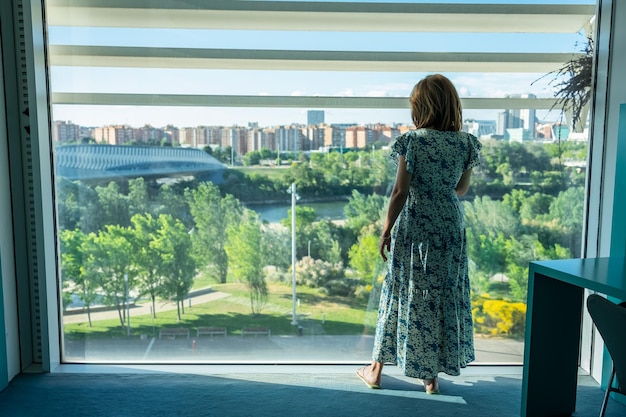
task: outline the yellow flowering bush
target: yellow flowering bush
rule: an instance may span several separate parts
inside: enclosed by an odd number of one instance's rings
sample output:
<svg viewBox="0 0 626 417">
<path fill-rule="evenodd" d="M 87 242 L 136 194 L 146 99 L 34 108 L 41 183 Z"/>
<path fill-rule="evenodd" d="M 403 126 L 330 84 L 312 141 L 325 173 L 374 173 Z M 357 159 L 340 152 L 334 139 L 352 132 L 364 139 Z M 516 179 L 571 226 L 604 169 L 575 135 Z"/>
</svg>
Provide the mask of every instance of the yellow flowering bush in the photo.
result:
<svg viewBox="0 0 626 417">
<path fill-rule="evenodd" d="M 491 299 L 487 293 L 479 296 L 473 297 L 472 304 L 472 310 L 475 328 L 475 332 L 480 334 L 499 335 L 504 335 L 516 337 L 522 337 L 525 327 L 526 307 L 525 303 Z"/>
</svg>

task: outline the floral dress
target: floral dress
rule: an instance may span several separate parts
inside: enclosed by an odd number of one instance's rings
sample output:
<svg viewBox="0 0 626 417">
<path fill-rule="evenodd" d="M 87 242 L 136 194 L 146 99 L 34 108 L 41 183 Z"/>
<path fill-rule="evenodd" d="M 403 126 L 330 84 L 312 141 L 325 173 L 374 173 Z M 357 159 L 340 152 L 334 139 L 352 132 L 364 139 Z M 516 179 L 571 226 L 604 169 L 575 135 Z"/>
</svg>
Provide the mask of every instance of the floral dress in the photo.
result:
<svg viewBox="0 0 626 417">
<path fill-rule="evenodd" d="M 382 286 L 373 354 L 373 361 L 396 363 L 406 376 L 427 379 L 435 378 L 440 371 L 450 375 L 460 375 L 460 369 L 474 360 L 473 327 L 463 210 L 456 193 L 455 188 L 463 172 L 477 165 L 481 145 L 475 136 L 467 133 L 420 129 L 400 135 L 392 146 L 391 157 L 397 162 L 399 156 L 405 156 L 408 171 L 412 174 L 409 195 L 394 227 L 387 274 Z"/>
</svg>

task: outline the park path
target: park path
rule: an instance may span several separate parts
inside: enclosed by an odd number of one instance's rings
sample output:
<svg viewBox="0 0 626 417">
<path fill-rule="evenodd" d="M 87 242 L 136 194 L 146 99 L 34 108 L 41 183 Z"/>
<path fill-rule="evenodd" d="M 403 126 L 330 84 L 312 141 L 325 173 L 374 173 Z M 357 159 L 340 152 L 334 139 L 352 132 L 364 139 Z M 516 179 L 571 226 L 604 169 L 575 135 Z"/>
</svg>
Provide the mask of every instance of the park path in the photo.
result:
<svg viewBox="0 0 626 417">
<path fill-rule="evenodd" d="M 230 296 L 230 294 L 217 291 L 190 297 L 185 299 L 185 306 L 205 303 Z M 94 321 L 106 320 L 119 318 L 117 309 L 94 312 L 91 313 L 91 320 Z M 148 315 L 151 313 L 151 308 L 152 304 L 149 302 L 132 306 L 130 310 L 131 320 L 133 316 Z M 63 324 L 83 323 L 89 321 L 86 313 L 80 314 L 64 314 L 63 319 Z M 161 301 L 156 302 L 156 309 L 157 313 L 163 311 L 176 310 L 177 306 L 175 302 Z"/>
</svg>

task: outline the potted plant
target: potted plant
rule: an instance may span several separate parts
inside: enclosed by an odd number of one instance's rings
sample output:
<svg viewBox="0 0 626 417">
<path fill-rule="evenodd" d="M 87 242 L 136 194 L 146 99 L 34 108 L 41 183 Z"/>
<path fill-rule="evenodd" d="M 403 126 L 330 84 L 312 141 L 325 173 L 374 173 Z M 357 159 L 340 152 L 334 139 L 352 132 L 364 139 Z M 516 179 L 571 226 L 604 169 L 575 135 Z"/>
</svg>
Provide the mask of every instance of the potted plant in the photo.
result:
<svg viewBox="0 0 626 417">
<path fill-rule="evenodd" d="M 551 110 L 558 106 L 569 118 L 570 124 L 572 131 L 582 132 L 584 128 L 588 112 L 588 104 L 591 98 L 594 55 L 594 41 L 592 37 L 588 35 L 584 44 L 581 50 L 582 54 L 577 56 L 564 64 L 560 69 L 552 71 L 540 78 L 547 76 L 552 75 L 553 79 L 548 83 L 556 89 L 554 94 L 557 99 Z"/>
</svg>

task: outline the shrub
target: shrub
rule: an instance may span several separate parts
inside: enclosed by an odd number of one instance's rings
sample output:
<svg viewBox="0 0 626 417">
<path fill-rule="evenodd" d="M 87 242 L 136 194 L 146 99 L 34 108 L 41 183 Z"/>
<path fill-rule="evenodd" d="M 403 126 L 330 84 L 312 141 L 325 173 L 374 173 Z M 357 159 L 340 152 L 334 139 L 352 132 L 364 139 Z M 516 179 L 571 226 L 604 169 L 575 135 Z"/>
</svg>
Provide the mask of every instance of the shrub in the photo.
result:
<svg viewBox="0 0 626 417">
<path fill-rule="evenodd" d="M 514 302 L 503 300 L 490 299 L 488 295 L 474 297 L 472 310 L 476 334 L 505 335 L 515 337 L 522 337 L 524 333 L 526 312 L 526 304 L 519 302 Z"/>
<path fill-rule="evenodd" d="M 348 296 L 353 295 L 355 290 L 359 283 L 358 280 L 346 277 L 344 268 L 342 262 L 334 263 L 335 264 L 318 259 L 315 260 L 310 257 L 305 257 L 296 263 L 296 278 L 299 284 L 305 285 L 314 288 L 318 288 L 321 293 L 329 295 Z"/>
</svg>

